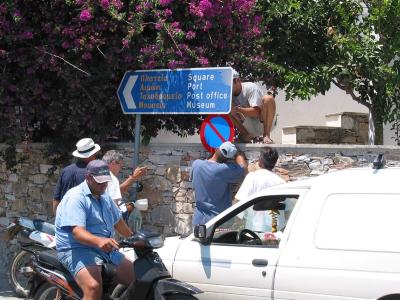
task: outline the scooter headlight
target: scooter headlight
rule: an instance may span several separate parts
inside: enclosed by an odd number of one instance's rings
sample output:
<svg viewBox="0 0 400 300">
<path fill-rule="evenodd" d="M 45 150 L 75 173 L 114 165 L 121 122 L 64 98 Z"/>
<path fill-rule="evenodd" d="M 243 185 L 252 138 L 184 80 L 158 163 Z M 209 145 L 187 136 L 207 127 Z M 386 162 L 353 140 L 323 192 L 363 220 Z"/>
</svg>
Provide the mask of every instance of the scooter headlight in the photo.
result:
<svg viewBox="0 0 400 300">
<path fill-rule="evenodd" d="M 155 249 L 160 248 L 164 245 L 164 242 L 161 235 L 157 235 L 159 236 L 156 236 L 148 238 L 148 241 L 151 246 Z"/>
</svg>

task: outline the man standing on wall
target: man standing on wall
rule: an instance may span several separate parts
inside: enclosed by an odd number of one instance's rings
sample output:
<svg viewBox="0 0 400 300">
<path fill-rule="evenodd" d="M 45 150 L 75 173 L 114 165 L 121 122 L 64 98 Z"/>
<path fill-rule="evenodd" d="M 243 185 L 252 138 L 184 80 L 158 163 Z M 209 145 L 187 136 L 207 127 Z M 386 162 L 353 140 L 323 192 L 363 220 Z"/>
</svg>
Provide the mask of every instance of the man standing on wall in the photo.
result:
<svg viewBox="0 0 400 300">
<path fill-rule="evenodd" d="M 53 206 L 53 210 L 54 216 L 61 200 L 68 190 L 82 183 L 85 179 L 86 172 L 86 168 L 88 163 L 96 158 L 95 154 L 101 149 L 99 145 L 94 143 L 94 141 L 90 138 L 83 138 L 77 142 L 76 147 L 77 149 L 71 154 L 78 159 L 77 161 L 69 165 L 62 170 L 60 175 L 56 186 L 54 191 Z"/>
<path fill-rule="evenodd" d="M 205 160 L 198 159 L 194 161 L 191 172 L 191 176 L 195 193 L 196 208 L 192 220 L 193 225 L 204 224 L 230 206 L 232 202 L 231 184 L 238 183 L 241 179 L 247 169 L 247 161 L 244 153 L 238 152 L 235 146 L 230 142 L 224 142 L 209 159 Z"/>
<path fill-rule="evenodd" d="M 244 142 L 249 142 L 260 137 L 263 143 L 268 144 L 274 143 L 270 137 L 270 135 L 276 111 L 276 106 L 273 92 L 264 96 L 260 88 L 256 83 L 250 82 L 242 82 L 238 73 L 235 69 L 233 72 L 233 91 L 231 117 L 232 121 L 239 132 L 239 139 Z"/>
</svg>

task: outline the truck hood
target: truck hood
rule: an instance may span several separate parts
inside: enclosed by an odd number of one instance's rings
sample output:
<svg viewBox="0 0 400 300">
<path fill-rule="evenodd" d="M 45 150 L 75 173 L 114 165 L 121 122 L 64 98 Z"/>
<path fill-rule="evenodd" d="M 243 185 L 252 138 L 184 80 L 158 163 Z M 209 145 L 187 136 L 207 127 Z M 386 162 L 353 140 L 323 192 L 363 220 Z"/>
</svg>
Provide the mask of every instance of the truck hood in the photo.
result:
<svg viewBox="0 0 400 300">
<path fill-rule="evenodd" d="M 168 270 L 171 274 L 173 277 L 173 265 L 178 248 L 185 239 L 179 236 L 172 236 L 174 237 L 169 237 L 165 238 L 164 242 L 164 246 L 156 250 L 157 254 L 158 253 Z"/>
</svg>

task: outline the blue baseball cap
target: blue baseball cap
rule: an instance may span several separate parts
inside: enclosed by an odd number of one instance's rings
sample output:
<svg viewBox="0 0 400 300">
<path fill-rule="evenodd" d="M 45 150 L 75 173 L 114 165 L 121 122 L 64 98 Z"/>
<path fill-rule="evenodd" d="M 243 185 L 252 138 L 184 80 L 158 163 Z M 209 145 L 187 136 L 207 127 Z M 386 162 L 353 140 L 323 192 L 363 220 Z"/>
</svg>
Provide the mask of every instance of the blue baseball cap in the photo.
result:
<svg viewBox="0 0 400 300">
<path fill-rule="evenodd" d="M 87 166 L 87 174 L 93 175 L 92 176 L 97 183 L 103 183 L 112 181 L 108 165 L 102 160 L 94 160 L 90 162 L 89 162 Z"/>
</svg>

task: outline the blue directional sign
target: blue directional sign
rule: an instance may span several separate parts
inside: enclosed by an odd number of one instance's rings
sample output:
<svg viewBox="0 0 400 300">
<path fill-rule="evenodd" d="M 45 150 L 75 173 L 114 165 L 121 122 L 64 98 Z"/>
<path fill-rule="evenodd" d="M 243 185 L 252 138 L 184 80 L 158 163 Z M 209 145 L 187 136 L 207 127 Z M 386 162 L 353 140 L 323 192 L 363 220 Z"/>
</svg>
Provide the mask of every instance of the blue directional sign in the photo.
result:
<svg viewBox="0 0 400 300">
<path fill-rule="evenodd" d="M 146 70 L 130 71 L 126 72 L 121 82 L 117 92 L 121 105 L 122 109 L 125 114 L 226 114 L 230 112 L 231 106 L 233 69 L 230 67 L 223 67 L 219 68 L 199 68 L 168 70 Z"/>
</svg>

